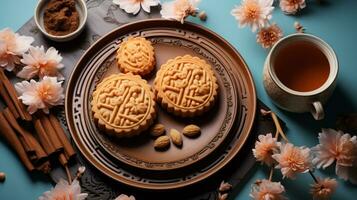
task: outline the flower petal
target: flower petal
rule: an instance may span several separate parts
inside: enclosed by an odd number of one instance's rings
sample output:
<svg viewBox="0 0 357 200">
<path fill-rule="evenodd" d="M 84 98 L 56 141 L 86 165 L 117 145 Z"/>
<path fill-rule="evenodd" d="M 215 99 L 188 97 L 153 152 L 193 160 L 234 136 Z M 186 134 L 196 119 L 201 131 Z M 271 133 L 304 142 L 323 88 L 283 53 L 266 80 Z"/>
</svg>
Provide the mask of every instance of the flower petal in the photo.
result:
<svg viewBox="0 0 357 200">
<path fill-rule="evenodd" d="M 21 71 L 19 71 L 16 75 L 17 77 L 22 78 L 28 80 L 34 77 L 38 74 L 38 69 L 32 66 L 27 66 L 23 67 Z"/>
<path fill-rule="evenodd" d="M 34 38 L 29 36 L 21 36 L 17 34 L 15 34 L 16 40 L 16 45 L 13 50 L 12 50 L 15 54 L 20 55 L 24 53 L 30 48 L 31 44 L 32 43 L 34 42 Z"/>
</svg>

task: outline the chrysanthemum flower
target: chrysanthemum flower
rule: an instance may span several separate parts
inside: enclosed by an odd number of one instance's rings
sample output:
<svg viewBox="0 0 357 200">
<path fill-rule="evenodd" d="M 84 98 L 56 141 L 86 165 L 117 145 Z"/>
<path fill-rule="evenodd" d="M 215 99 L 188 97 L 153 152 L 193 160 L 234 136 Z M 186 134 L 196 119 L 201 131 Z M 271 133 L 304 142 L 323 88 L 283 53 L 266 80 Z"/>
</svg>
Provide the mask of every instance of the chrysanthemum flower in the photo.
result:
<svg viewBox="0 0 357 200">
<path fill-rule="evenodd" d="M 223 193 L 228 191 L 232 189 L 232 185 L 230 183 L 223 181 L 222 181 L 220 185 L 218 190 L 220 191 L 218 192 L 223 192 Z"/>
<path fill-rule="evenodd" d="M 335 191 L 337 187 L 337 183 L 335 179 L 325 178 L 327 179 L 318 179 L 318 183 L 316 183 L 312 184 L 311 188 L 311 192 L 313 196 L 313 200 L 329 200 Z"/>
<path fill-rule="evenodd" d="M 81 193 L 81 188 L 79 184 L 78 180 L 74 180 L 71 184 L 68 184 L 68 182 L 62 179 L 61 179 L 51 191 L 46 191 L 42 196 L 37 199 L 40 200 L 84 200 L 89 195 L 86 193 Z"/>
<path fill-rule="evenodd" d="M 248 25 L 251 27 L 253 32 L 254 32 L 258 29 L 265 27 L 268 23 L 272 16 L 272 12 L 274 8 L 272 5 L 273 5 L 273 0 L 243 0 L 240 6 L 235 6 L 235 7 L 231 12 L 231 13 L 236 19 L 239 23 L 240 28 L 241 27 L 246 27 L 244 26 Z"/>
<path fill-rule="evenodd" d="M 31 44 L 34 40 L 32 37 L 25 36 L 21 36 L 8 28 L 6 28 L 0 31 L 0 66 L 5 68 L 9 71 L 12 71 L 14 69 L 15 65 L 20 63 L 20 59 L 19 56 L 20 56 L 24 53 L 30 48 Z"/>
<path fill-rule="evenodd" d="M 115 197 L 115 200 L 135 200 L 135 197 L 131 195 L 132 196 L 128 196 L 124 194 L 119 195 L 116 199 Z"/>
<path fill-rule="evenodd" d="M 28 110 L 30 114 L 35 113 L 38 109 L 42 109 L 45 113 L 49 113 L 49 108 L 58 105 L 63 105 L 64 101 L 64 96 L 63 92 L 64 90 L 61 86 L 61 82 L 57 82 L 57 77 L 49 77 L 45 76 L 39 83 L 34 80 L 28 81 L 23 81 L 14 85 L 16 89 L 19 94 L 19 98 L 24 104 L 28 106 Z"/>
<path fill-rule="evenodd" d="M 25 66 L 21 71 L 17 73 L 18 77 L 28 80 L 34 77 L 38 77 L 42 79 L 45 76 L 52 76 L 56 77 L 60 80 L 64 79 L 63 75 L 58 71 L 65 66 L 61 63 L 62 58 L 58 52 L 55 48 L 51 47 L 45 52 L 44 47 L 42 46 L 40 47 L 30 47 L 28 53 L 23 55 L 23 59 L 20 60 Z"/>
<path fill-rule="evenodd" d="M 282 195 L 285 191 L 284 187 L 282 186 L 280 182 L 272 182 L 268 180 L 265 179 L 257 181 L 254 185 L 253 183 L 252 188 L 250 195 L 254 200 L 283 200 L 287 198 Z"/>
<path fill-rule="evenodd" d="M 336 174 L 341 178 L 345 180 L 349 180 L 354 183 L 357 183 L 357 173 L 352 171 L 356 170 L 357 162 L 357 137 L 355 136 L 351 137 L 351 135 L 346 133 L 345 134 L 341 131 L 337 131 L 333 129 L 322 129 L 322 131 L 319 135 L 319 144 L 312 149 L 315 156 L 312 161 L 314 165 L 318 168 L 325 168 L 331 165 L 336 161 Z"/>
<path fill-rule="evenodd" d="M 272 157 L 273 154 L 279 150 L 280 142 L 277 142 L 277 139 L 272 137 L 272 134 L 270 133 L 266 135 L 260 135 L 259 134 L 258 139 L 255 143 L 255 148 L 252 150 L 253 152 L 254 157 L 259 161 L 263 163 L 269 165 L 267 166 L 272 166 L 275 162 L 275 161 Z"/>
<path fill-rule="evenodd" d="M 167 19 L 171 19 L 179 21 L 182 23 L 184 23 L 185 18 L 191 15 L 196 15 L 196 14 L 198 10 L 197 6 L 200 1 L 201 0 L 175 0 L 170 2 L 166 2 L 162 4 L 162 9 L 160 12 L 163 18 Z"/>
<path fill-rule="evenodd" d="M 150 7 L 154 6 L 158 6 L 160 4 L 160 0 L 113 0 L 113 3 L 119 5 L 119 6 L 122 10 L 123 8 L 125 12 L 134 14 L 135 15 L 140 11 L 141 7 L 142 7 L 145 12 L 150 13 Z"/>
<path fill-rule="evenodd" d="M 285 143 L 287 144 L 282 144 L 280 149 L 280 153 L 277 153 L 272 156 L 278 163 L 277 167 L 275 168 L 280 168 L 283 175 L 283 177 L 287 177 L 293 179 L 295 178 L 296 174 L 300 173 L 304 173 L 308 172 L 310 168 L 312 168 L 310 149 L 305 147 L 297 147 L 290 143 Z"/>
<path fill-rule="evenodd" d="M 280 0 L 280 7 L 283 12 L 287 14 L 295 14 L 297 11 L 302 9 L 306 7 L 306 5 L 305 0 Z"/>
<path fill-rule="evenodd" d="M 257 36 L 257 42 L 262 45 L 263 48 L 269 48 L 273 46 L 283 35 L 282 30 L 275 24 L 273 24 L 269 26 L 264 28 L 261 28 L 258 32 L 256 38 Z"/>
</svg>

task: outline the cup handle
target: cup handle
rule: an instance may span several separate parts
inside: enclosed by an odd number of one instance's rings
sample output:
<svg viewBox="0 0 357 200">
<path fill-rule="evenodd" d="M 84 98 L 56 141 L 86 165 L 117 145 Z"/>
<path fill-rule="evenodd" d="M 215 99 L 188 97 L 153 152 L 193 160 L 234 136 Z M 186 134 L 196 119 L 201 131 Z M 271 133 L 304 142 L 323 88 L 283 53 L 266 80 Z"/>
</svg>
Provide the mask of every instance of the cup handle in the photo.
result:
<svg viewBox="0 0 357 200">
<path fill-rule="evenodd" d="M 312 103 L 312 107 L 311 111 L 310 111 L 313 116 L 315 120 L 319 120 L 323 119 L 325 114 L 324 111 L 323 107 L 321 103 L 322 102 L 316 101 Z"/>
</svg>

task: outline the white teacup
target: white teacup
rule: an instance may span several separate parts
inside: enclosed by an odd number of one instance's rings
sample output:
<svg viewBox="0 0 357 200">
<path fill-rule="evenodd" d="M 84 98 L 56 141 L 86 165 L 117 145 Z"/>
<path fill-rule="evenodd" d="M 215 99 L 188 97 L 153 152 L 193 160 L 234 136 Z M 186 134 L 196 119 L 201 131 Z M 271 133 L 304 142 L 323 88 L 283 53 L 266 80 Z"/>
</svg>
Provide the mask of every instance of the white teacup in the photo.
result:
<svg viewBox="0 0 357 200">
<path fill-rule="evenodd" d="M 297 33 L 285 37 L 278 41 L 271 49 L 266 59 L 264 69 L 264 86 L 267 93 L 276 105 L 285 110 L 298 113 L 310 112 L 316 120 L 324 119 L 324 112 L 323 105 L 331 95 L 335 87 L 338 71 L 338 61 L 335 53 L 329 45 L 321 39 L 313 35 L 302 33 Z M 275 58 L 282 51 L 280 51 L 284 45 L 293 43 L 298 41 L 302 41 L 310 43 L 316 47 L 324 54 L 328 61 L 330 70 L 326 81 L 319 87 L 313 90 L 304 92 L 293 90 L 282 83 L 277 76 L 274 67 Z M 299 76 L 299 74 L 294 74 L 294 76 Z"/>
</svg>

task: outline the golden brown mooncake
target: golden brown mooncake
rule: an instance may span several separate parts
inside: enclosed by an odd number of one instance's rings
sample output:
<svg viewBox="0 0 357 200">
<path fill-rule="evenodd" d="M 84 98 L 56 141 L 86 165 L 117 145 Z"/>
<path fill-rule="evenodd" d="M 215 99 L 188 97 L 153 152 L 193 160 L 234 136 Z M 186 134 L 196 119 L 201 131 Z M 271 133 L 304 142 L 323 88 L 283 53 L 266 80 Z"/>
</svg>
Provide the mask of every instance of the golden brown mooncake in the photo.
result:
<svg viewBox="0 0 357 200">
<path fill-rule="evenodd" d="M 150 73 L 154 69 L 155 63 L 154 49 L 151 42 L 142 37 L 129 37 L 128 39 L 121 43 L 119 48 L 117 51 L 117 56 L 116 56 L 119 69 L 124 73 L 131 73 L 139 75 L 144 76 Z"/>
<path fill-rule="evenodd" d="M 117 74 L 104 78 L 96 87 L 93 93 L 91 104 L 95 122 L 101 131 L 102 129 L 107 133 L 119 137 L 130 137 L 138 134 L 150 127 L 156 116 L 156 106 L 154 93 L 151 88 L 144 79 L 137 75 L 135 75 L 128 73 L 130 74 Z"/>
<path fill-rule="evenodd" d="M 211 66 L 203 60 L 197 57 L 193 57 L 189 55 L 181 56 L 168 60 L 167 63 L 163 64 L 157 74 L 154 83 L 154 87 L 157 100 L 166 110 L 176 115 L 183 117 L 191 117 L 199 115 L 209 110 L 213 106 L 216 99 L 217 98 L 218 88 L 217 80 Z"/>
</svg>

